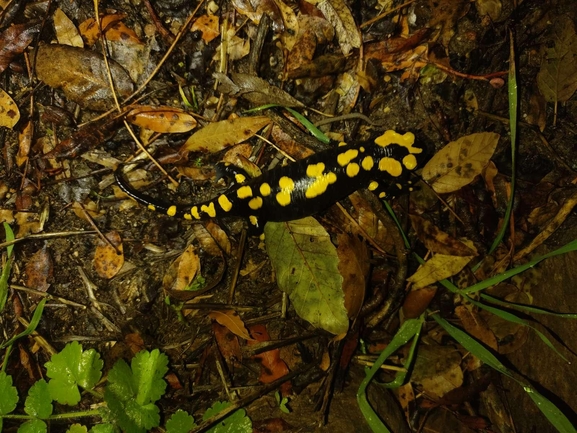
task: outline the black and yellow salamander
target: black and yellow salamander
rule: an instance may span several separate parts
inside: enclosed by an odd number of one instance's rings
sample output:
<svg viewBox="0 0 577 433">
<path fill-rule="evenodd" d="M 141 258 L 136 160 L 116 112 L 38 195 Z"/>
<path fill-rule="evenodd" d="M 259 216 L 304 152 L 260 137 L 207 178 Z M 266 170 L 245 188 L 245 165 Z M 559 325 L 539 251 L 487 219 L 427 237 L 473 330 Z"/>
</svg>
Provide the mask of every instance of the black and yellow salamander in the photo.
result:
<svg viewBox="0 0 577 433">
<path fill-rule="evenodd" d="M 353 144 L 343 144 L 290 164 L 270 170 L 251 180 L 242 170 L 230 165 L 220 166 L 222 170 L 234 180 L 233 184 L 225 191 L 213 199 L 205 202 L 185 205 L 164 203 L 134 190 L 124 178 L 120 169 L 115 172 L 116 181 L 122 190 L 130 197 L 154 211 L 189 220 L 200 220 L 228 216 L 238 216 L 248 218 L 250 234 L 256 235 L 262 233 L 266 221 L 289 221 L 312 215 L 347 197 L 358 189 L 367 188 L 382 198 L 391 198 L 407 187 L 409 173 L 419 165 L 424 150 L 415 143 L 415 135 L 410 132 L 402 134 L 389 130 L 372 140 Z"/>
</svg>

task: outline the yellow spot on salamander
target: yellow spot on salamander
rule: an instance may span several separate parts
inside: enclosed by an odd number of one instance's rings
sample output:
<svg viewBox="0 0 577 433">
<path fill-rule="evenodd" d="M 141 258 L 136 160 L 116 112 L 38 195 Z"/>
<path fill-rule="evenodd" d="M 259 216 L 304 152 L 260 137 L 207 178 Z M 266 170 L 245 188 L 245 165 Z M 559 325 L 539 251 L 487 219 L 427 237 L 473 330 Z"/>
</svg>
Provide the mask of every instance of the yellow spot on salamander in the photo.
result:
<svg viewBox="0 0 577 433">
<path fill-rule="evenodd" d="M 201 207 L 201 211 L 205 213 L 210 217 L 213 218 L 216 216 L 216 212 L 214 202 L 211 202 L 207 205 L 202 205 Z"/>
<path fill-rule="evenodd" d="M 364 170 L 369 171 L 373 168 L 374 164 L 374 160 L 371 156 L 367 156 L 365 157 L 364 157 L 361 164 Z"/>
<path fill-rule="evenodd" d="M 266 183 L 261 184 L 260 188 L 259 188 L 261 195 L 266 197 L 266 196 L 270 195 L 271 191 L 271 188 L 269 184 L 265 182 Z"/>
<path fill-rule="evenodd" d="M 276 199 L 278 203 L 282 206 L 288 206 L 291 202 L 291 193 L 294 189 L 294 182 L 290 177 L 284 176 L 279 179 L 279 186 L 281 190 L 280 192 L 276 194 Z"/>
<path fill-rule="evenodd" d="M 380 197 L 381 199 L 386 197 L 386 193 L 385 192 L 381 192 L 379 195 L 379 199 Z"/>
<path fill-rule="evenodd" d="M 306 173 L 308 177 L 318 177 L 322 175 L 325 168 L 325 164 L 321 162 L 320 162 L 316 164 L 312 164 L 307 167 Z"/>
<path fill-rule="evenodd" d="M 375 141 L 376 144 L 381 147 L 386 147 L 392 144 L 396 144 L 405 147 L 412 154 L 420 154 L 422 151 L 422 149 L 417 147 L 413 147 L 414 142 L 415 138 L 414 134 L 410 132 L 404 134 L 400 134 L 395 131 L 391 130 L 387 130 L 384 134 L 376 138 Z"/>
<path fill-rule="evenodd" d="M 279 187 L 284 190 L 287 190 L 288 192 L 292 192 L 294 188 L 294 181 L 290 178 L 286 176 L 284 176 L 279 179 Z"/>
<path fill-rule="evenodd" d="M 402 171 L 402 166 L 400 162 L 393 158 L 387 157 L 383 157 L 379 162 L 379 170 L 384 171 L 392 176 L 397 177 L 401 175 Z"/>
<path fill-rule="evenodd" d="M 192 216 L 190 214 L 186 213 L 185 215 L 184 213 L 184 219 L 188 220 L 192 220 Z"/>
<path fill-rule="evenodd" d="M 233 205 L 226 195 L 222 194 L 218 197 L 218 199 L 217 200 L 220 206 L 225 212 L 229 212 L 232 208 Z"/>
<path fill-rule="evenodd" d="M 409 154 L 404 157 L 402 161 L 405 168 L 409 170 L 413 170 L 415 169 L 417 165 L 417 161 L 416 157 L 412 154 Z"/>
<path fill-rule="evenodd" d="M 337 156 L 337 161 L 339 165 L 343 167 L 350 163 L 353 159 L 357 157 L 359 153 L 357 149 L 350 149 L 342 153 Z"/>
<path fill-rule="evenodd" d="M 237 173 L 236 175 L 235 173 L 235 179 L 237 183 L 244 183 L 247 177 L 242 174 Z"/>
<path fill-rule="evenodd" d="M 359 150 L 361 153 L 365 152 L 365 149 L 362 145 L 359 149 Z"/>
<path fill-rule="evenodd" d="M 258 218 L 256 216 L 252 215 L 249 216 L 249 221 L 253 226 L 257 226 L 258 224 Z"/>
<path fill-rule="evenodd" d="M 378 182 L 374 181 L 371 181 L 368 187 L 369 190 L 372 191 L 376 190 L 377 189 L 379 185 Z"/>
<path fill-rule="evenodd" d="M 328 185 L 332 184 L 336 182 L 337 178 L 336 174 L 332 172 L 329 172 L 318 177 L 308 186 L 305 192 L 305 196 L 308 198 L 313 198 L 318 196 L 327 191 Z"/>
<path fill-rule="evenodd" d="M 198 208 L 197 206 L 193 206 L 190 212 L 191 216 L 198 220 L 202 218 L 201 217 L 199 213 Z"/>
<path fill-rule="evenodd" d="M 173 217 L 171 216 L 175 216 L 177 211 L 177 207 L 173 205 L 169 207 L 166 212 L 167 215 Z"/>
<path fill-rule="evenodd" d="M 147 208 L 152 211 L 156 211 L 156 206 L 152 204 L 148 204 Z"/>
<path fill-rule="evenodd" d="M 253 195 L 252 190 L 250 186 L 243 186 L 237 189 L 237 195 L 239 199 L 244 199 L 252 196 Z"/>
<path fill-rule="evenodd" d="M 346 173 L 348 177 L 354 177 L 358 174 L 360 170 L 360 166 L 356 163 L 351 163 L 347 165 L 346 169 Z"/>
<path fill-rule="evenodd" d="M 338 147 L 340 147 L 347 146 L 347 143 L 342 141 L 338 143 Z"/>
<path fill-rule="evenodd" d="M 263 199 L 260 197 L 253 197 L 249 202 L 249 207 L 254 210 L 257 210 L 261 208 L 263 203 Z"/>
</svg>

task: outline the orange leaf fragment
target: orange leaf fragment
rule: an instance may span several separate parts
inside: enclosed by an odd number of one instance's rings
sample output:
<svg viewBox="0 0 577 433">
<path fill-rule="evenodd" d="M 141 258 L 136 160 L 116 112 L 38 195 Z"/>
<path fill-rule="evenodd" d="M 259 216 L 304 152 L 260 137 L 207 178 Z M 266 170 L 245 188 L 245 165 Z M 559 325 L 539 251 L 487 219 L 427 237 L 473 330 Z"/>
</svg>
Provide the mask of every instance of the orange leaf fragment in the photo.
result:
<svg viewBox="0 0 577 433">
<path fill-rule="evenodd" d="M 191 31 L 200 31 L 202 34 L 202 38 L 205 43 L 208 43 L 214 39 L 219 36 L 219 20 L 217 16 L 213 15 L 203 15 L 197 19 L 191 27 Z"/>
<path fill-rule="evenodd" d="M 109 279 L 115 276 L 123 266 L 124 262 L 122 239 L 117 231 L 112 231 L 105 235 L 109 242 L 106 242 L 101 239 L 99 239 L 96 249 L 93 264 L 98 275 L 104 278 Z"/>
<path fill-rule="evenodd" d="M 165 106 L 158 107 L 140 106 L 130 111 L 127 115 L 127 121 L 137 126 L 161 133 L 178 133 L 187 132 L 196 127 L 197 123 L 193 116 L 178 108 Z"/>
<path fill-rule="evenodd" d="M 263 383 L 270 383 L 284 376 L 289 373 L 289 369 L 285 361 L 281 358 L 279 349 L 273 349 L 254 356 L 252 358 L 259 360 L 261 364 L 261 372 L 258 380 Z M 255 325 L 251 327 L 251 335 L 256 339 L 254 341 L 262 342 L 269 341 L 270 337 L 266 328 L 265 325 Z M 281 387 L 281 394 L 284 396 L 290 394 L 291 386 L 290 382 L 285 382 Z M 247 344 L 251 344 L 250 340 Z"/>
<path fill-rule="evenodd" d="M 223 310 L 219 311 L 213 311 L 208 314 L 209 317 L 228 329 L 234 334 L 246 340 L 253 340 L 248 331 L 244 323 L 238 314 L 235 310 Z"/>
</svg>

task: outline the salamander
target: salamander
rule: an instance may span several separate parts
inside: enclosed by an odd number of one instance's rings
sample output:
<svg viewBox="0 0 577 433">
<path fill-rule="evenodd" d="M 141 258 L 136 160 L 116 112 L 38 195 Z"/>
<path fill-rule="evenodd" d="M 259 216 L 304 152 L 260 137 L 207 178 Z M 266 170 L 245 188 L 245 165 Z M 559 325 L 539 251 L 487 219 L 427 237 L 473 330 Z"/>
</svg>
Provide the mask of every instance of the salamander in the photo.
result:
<svg viewBox="0 0 577 433">
<path fill-rule="evenodd" d="M 250 235 L 261 234 L 267 221 L 288 221 L 310 216 L 329 207 L 361 188 L 367 188 L 382 198 L 392 198 L 409 185 L 408 176 L 422 161 L 423 148 L 416 144 L 414 134 L 410 132 L 402 134 L 388 129 L 384 134 L 370 140 L 351 144 L 341 143 L 335 147 L 287 165 L 275 168 L 251 179 L 243 170 L 231 165 L 221 165 L 219 169 L 234 180 L 228 189 L 211 200 L 192 204 L 175 204 L 165 203 L 141 193 L 131 187 L 118 168 L 115 172 L 115 178 L 120 188 L 130 197 L 154 211 L 189 220 L 200 220 L 228 216 L 244 217 L 248 219 Z"/>
</svg>

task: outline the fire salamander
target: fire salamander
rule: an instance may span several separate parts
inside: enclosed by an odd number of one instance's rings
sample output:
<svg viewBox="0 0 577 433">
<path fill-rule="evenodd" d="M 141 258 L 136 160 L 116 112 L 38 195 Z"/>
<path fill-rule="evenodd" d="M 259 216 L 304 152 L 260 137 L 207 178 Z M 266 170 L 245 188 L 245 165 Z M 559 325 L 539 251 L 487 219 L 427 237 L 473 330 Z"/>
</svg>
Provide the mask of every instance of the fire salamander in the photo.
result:
<svg viewBox="0 0 577 433">
<path fill-rule="evenodd" d="M 199 220 L 227 216 L 238 216 L 248 218 L 250 235 L 261 234 L 267 221 L 289 221 L 312 215 L 347 197 L 358 189 L 367 188 L 382 198 L 391 198 L 407 187 L 409 173 L 417 167 L 423 148 L 415 144 L 415 135 L 409 132 L 402 134 L 389 130 L 374 140 L 353 144 L 342 143 L 338 146 L 285 166 L 275 168 L 251 180 L 244 171 L 231 165 L 220 166 L 226 175 L 235 181 L 225 192 L 206 202 L 185 205 L 164 203 L 140 193 L 132 188 L 118 169 L 115 173 L 117 183 L 126 194 L 149 209 L 189 220 Z"/>
</svg>

